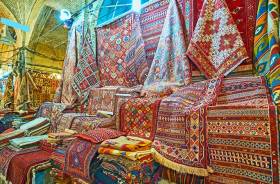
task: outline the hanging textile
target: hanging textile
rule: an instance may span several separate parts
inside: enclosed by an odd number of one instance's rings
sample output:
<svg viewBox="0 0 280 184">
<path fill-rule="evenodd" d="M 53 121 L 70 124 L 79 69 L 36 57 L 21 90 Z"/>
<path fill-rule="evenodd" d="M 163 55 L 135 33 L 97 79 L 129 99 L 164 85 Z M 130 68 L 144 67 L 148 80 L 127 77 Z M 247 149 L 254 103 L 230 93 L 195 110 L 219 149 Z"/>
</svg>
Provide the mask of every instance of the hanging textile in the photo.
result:
<svg viewBox="0 0 280 184">
<path fill-rule="evenodd" d="M 165 167 L 169 168 L 181 173 L 192 174 L 200 176 L 208 176 L 212 170 L 209 166 L 208 159 L 208 139 L 206 136 L 206 115 L 208 106 L 215 103 L 217 96 L 220 92 L 221 78 L 217 78 L 211 80 L 195 83 L 181 89 L 161 101 L 158 114 L 157 123 L 157 127 L 154 141 L 152 146 L 152 150 L 154 153 L 155 160 Z"/>
<path fill-rule="evenodd" d="M 11 73 L 8 78 L 5 90 L 3 100 L 4 98 L 4 108 L 13 108 L 14 100 L 14 89 L 13 85 L 14 87 L 13 80 L 13 74 Z"/>
<path fill-rule="evenodd" d="M 78 95 L 80 97 L 87 98 L 90 89 L 94 87 L 99 87 L 99 81 L 100 83 L 98 68 L 97 69 L 97 64 L 94 53 L 91 47 L 91 40 L 90 35 L 91 37 L 90 29 L 88 29 L 84 39 L 84 42 L 83 47 L 81 51 L 80 58 L 74 73 L 75 73 L 73 78 L 72 85 L 72 86 Z"/>
<path fill-rule="evenodd" d="M 216 76 L 229 74 L 233 70 L 241 63 L 248 58 L 247 54 L 246 49 L 243 42 L 239 32 L 236 26 L 225 1 L 223 0 L 205 0 L 204 4 L 189 46 L 187 54 L 200 70 L 204 73 L 207 78 L 212 78 Z"/>
<path fill-rule="evenodd" d="M 98 65 L 100 73 L 101 86 L 114 86 L 118 85 L 122 86 L 131 87 L 139 84 L 142 77 L 137 78 L 138 73 L 142 74 L 141 70 L 147 65 L 144 47 L 144 43 L 142 37 L 139 22 L 139 17 L 136 13 L 131 13 L 123 17 L 108 25 L 106 25 L 97 29 L 97 51 Z"/>
<path fill-rule="evenodd" d="M 260 0 L 224 0 L 227 4 L 233 18 L 234 22 L 235 22 L 240 33 L 246 48 L 249 58 L 240 64 L 231 74 L 238 75 L 252 75 L 253 65 L 253 50 L 254 36 L 256 17 L 258 2 Z M 190 21 L 190 30 L 192 35 L 194 30 L 201 11 L 204 0 L 191 0 L 190 11 L 191 16 Z M 193 75 L 198 73 L 196 66 L 193 70 Z"/>
<path fill-rule="evenodd" d="M 99 11 L 103 1 L 99 0 L 92 4 L 88 8 L 84 13 L 85 19 L 85 23 L 84 28 L 86 31 L 83 40 L 83 45 L 80 51 L 79 56 L 77 67 L 76 66 L 74 77 L 72 83 L 73 88 L 80 98 L 84 98 L 80 100 L 86 99 L 88 95 L 90 88 L 99 87 L 100 83 L 99 73 L 97 65 L 96 56 L 96 35 L 94 29 L 96 26 L 96 22 L 98 17 Z"/>
<path fill-rule="evenodd" d="M 30 70 L 28 72 L 28 78 L 30 86 L 30 94 L 31 106 L 36 109 L 40 107 L 44 102 L 48 102 L 53 100 L 55 92 L 59 85 L 59 80 L 55 77 L 48 73 Z"/>
<path fill-rule="evenodd" d="M 71 84 L 72 84 L 74 73 L 75 66 L 77 65 L 77 37 L 76 28 L 74 27 L 70 30 L 69 37 L 70 41 L 67 49 L 66 58 L 64 62 L 63 71 L 63 76 L 62 78 L 63 82 L 62 91 L 61 102 L 65 104 L 70 105 L 74 104 L 77 98 L 77 96 L 73 89 Z"/>
<path fill-rule="evenodd" d="M 183 22 L 183 18 L 176 0 L 171 0 L 169 6 L 163 27 L 163 28 L 155 55 L 148 75 L 146 80 L 144 84 L 144 88 L 149 89 L 154 89 L 155 91 L 159 91 L 166 86 L 186 85 L 191 82 L 191 72 L 189 62 L 186 55 L 187 45 L 185 27 Z"/>
<path fill-rule="evenodd" d="M 258 11 L 257 18 L 255 37 L 255 60 L 256 58 L 255 65 L 256 69 L 259 75 L 266 75 L 268 79 L 271 89 L 272 87 L 272 92 L 273 98 L 276 104 L 280 104 L 280 59 L 279 36 L 279 6 L 277 0 L 260 0 Z"/>
</svg>

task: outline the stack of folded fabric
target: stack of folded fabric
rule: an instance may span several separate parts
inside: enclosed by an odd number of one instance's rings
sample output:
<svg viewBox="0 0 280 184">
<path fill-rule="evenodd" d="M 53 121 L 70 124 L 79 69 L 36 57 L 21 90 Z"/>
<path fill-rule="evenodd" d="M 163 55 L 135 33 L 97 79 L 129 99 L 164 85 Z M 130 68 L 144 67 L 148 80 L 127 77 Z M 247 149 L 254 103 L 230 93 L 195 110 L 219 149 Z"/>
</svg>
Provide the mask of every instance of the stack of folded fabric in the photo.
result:
<svg viewBox="0 0 280 184">
<path fill-rule="evenodd" d="M 158 163 L 154 162 L 153 157 L 151 151 L 151 147 L 152 141 L 136 137 L 128 136 L 122 136 L 115 139 L 110 139 L 103 142 L 98 150 L 99 154 L 97 162 L 101 162 L 95 169 L 94 179 L 96 183 L 117 183 L 121 182 L 126 183 L 155 183 L 159 179 L 160 167 Z"/>
<path fill-rule="evenodd" d="M 69 130 L 66 129 L 64 132 L 53 133 L 49 133 L 48 136 L 47 142 L 51 144 L 57 145 L 62 144 L 63 140 L 67 138 L 71 138 L 75 133 L 75 131 Z"/>
<path fill-rule="evenodd" d="M 12 139 L 22 137 L 24 136 L 24 131 L 19 129 L 8 133 L 1 134 L 0 141 L 0 150 L 9 144 L 9 141 Z"/>
<path fill-rule="evenodd" d="M 48 132 L 50 125 L 49 119 L 48 118 L 44 118 L 40 117 L 41 118 L 37 118 L 19 127 L 21 128 L 18 129 L 25 131 L 25 135 L 28 136 L 33 136 L 46 134 Z"/>
<path fill-rule="evenodd" d="M 10 140 L 10 142 L 11 146 L 15 148 L 16 149 L 23 149 L 32 147 L 39 146 L 40 141 L 43 140 L 47 139 L 48 137 L 48 135 L 39 135 L 41 136 L 37 136 L 27 137 L 17 138 Z"/>
</svg>

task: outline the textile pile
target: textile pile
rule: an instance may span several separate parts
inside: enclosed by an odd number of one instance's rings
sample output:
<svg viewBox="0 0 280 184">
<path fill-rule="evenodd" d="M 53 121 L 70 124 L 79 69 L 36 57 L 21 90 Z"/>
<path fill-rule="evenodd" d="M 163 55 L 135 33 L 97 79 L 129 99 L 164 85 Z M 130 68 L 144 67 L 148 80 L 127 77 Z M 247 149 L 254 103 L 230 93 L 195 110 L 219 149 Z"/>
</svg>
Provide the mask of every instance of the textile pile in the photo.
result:
<svg viewBox="0 0 280 184">
<path fill-rule="evenodd" d="M 279 40 L 278 3 L 274 0 L 260 0 L 257 14 L 257 2 L 250 0 L 231 1 L 227 0 L 156 0 L 148 4 L 139 12 L 129 12 L 115 20 L 97 27 L 96 23 L 98 14 L 92 7 L 102 8 L 102 0 L 90 6 L 75 19 L 69 33 L 69 42 L 63 70 L 62 82 L 54 81 L 45 74 L 24 73 L 24 77 L 16 79 L 15 98 L 11 97 L 13 78 L 8 78 L 9 86 L 6 91 L 5 102 L 7 107 L 14 106 L 23 108 L 30 104 L 29 85 L 37 89 L 32 93 L 35 100 L 30 103 L 36 106 L 46 100 L 53 98 L 54 88 L 58 87 L 54 102 L 44 102 L 38 109 L 35 120 L 31 115 L 6 114 L 0 121 L 0 182 L 17 184 L 38 182 L 61 183 L 96 183 L 100 184 L 123 183 L 161 183 L 162 178 L 168 182 L 195 184 L 212 183 L 279 183 L 279 116 L 277 112 L 279 97 Z M 253 58 L 259 77 L 251 77 Z M 195 82 L 202 75 L 206 80 Z"/>
<path fill-rule="evenodd" d="M 126 183 L 155 183 L 158 179 L 159 181 L 160 165 L 153 161 L 151 150 L 151 146 L 152 142 L 148 140 L 136 137 L 128 136 L 122 136 L 115 139 L 110 139 L 102 142 L 98 150 L 99 155 L 96 164 L 99 163 L 99 166 L 95 168 L 95 172 L 94 176 L 96 183 L 117 183 L 121 182 Z"/>
</svg>

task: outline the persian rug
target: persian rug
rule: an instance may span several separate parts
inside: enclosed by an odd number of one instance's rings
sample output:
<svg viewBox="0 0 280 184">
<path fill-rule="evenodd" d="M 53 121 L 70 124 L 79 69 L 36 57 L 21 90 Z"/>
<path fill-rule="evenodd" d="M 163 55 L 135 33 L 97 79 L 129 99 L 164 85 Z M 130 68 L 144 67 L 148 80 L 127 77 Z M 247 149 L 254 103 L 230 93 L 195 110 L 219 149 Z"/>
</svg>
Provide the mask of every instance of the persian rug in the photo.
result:
<svg viewBox="0 0 280 184">
<path fill-rule="evenodd" d="M 99 73 L 96 60 L 95 55 L 91 47 L 91 40 L 90 35 L 91 37 L 90 29 L 88 29 L 86 34 L 85 35 L 83 47 L 80 56 L 79 61 L 75 70 L 75 72 L 72 83 L 72 86 L 80 98 L 87 98 L 90 89 L 95 87 L 99 87 L 100 84 Z"/>
<path fill-rule="evenodd" d="M 234 22 L 235 22 L 240 33 L 246 48 L 249 58 L 242 62 L 232 73 L 241 74 L 243 73 L 252 74 L 254 56 L 253 58 L 253 50 L 255 25 L 256 21 L 256 17 L 258 2 L 260 0 L 240 0 L 236 1 L 228 0 L 224 0 L 227 4 L 233 18 Z M 192 35 L 194 30 L 202 8 L 204 0 L 191 0 L 190 3 L 190 35 Z M 199 74 L 196 68 L 197 67 L 193 68 L 193 72 L 198 73 L 199 76 Z"/>
<path fill-rule="evenodd" d="M 65 160 L 65 173 L 69 174 L 71 176 L 77 177 L 82 179 L 87 182 L 91 181 L 89 170 L 90 168 L 90 164 L 95 155 L 96 155 L 99 145 L 94 144 L 88 141 L 87 141 L 80 139 L 75 139 L 71 144 L 67 150 Z"/>
<path fill-rule="evenodd" d="M 156 123 L 158 112 L 160 102 L 160 98 L 134 98 L 129 100 L 121 106 L 120 113 L 120 125 L 121 131 L 126 132 L 128 136 L 129 135 L 131 136 L 135 136 L 151 140 L 155 139 L 154 138 L 156 127 Z"/>
<path fill-rule="evenodd" d="M 105 111 L 109 112 L 114 113 L 115 104 L 116 100 L 116 95 L 118 92 L 119 86 L 106 86 L 108 87 L 96 88 L 92 89 L 90 93 L 89 97 L 88 114 L 92 115 L 96 115 L 98 110 L 101 111 Z"/>
<path fill-rule="evenodd" d="M 280 100 L 280 59 L 279 36 L 279 6 L 278 1 L 274 0 L 260 0 L 258 10 L 256 27 L 255 38 L 255 49 L 254 51 L 256 60 L 255 64 L 258 74 L 263 75 L 267 75 L 268 80 L 272 91 L 273 98 L 276 104 L 279 104 Z"/>
<path fill-rule="evenodd" d="M 208 176 L 212 170 L 209 166 L 208 159 L 208 151 L 207 147 L 208 139 L 206 136 L 206 120 L 207 106 L 215 103 L 218 94 L 220 89 L 222 78 L 218 78 L 210 80 L 192 84 L 179 90 L 168 97 L 162 100 L 160 106 L 158 114 L 157 127 L 154 141 L 152 147 L 152 152 L 153 150 L 155 160 L 165 167 L 169 168 L 181 173 L 198 175 L 199 176 Z"/>
<path fill-rule="evenodd" d="M 31 152 L 18 154 L 14 157 L 12 159 L 10 162 L 10 165 L 8 170 L 7 179 L 12 183 L 20 184 L 24 184 L 26 183 L 28 171 L 34 166 L 47 161 L 49 160 L 49 153 L 41 150 Z"/>
<path fill-rule="evenodd" d="M 115 130 L 106 128 L 95 128 L 97 129 L 87 131 L 87 132 L 82 133 L 74 135 L 76 136 L 74 137 L 88 141 L 92 143 L 97 144 L 102 142 L 108 139 L 112 138 L 116 138 L 122 136 L 126 135 L 124 134 L 126 133 Z"/>
<path fill-rule="evenodd" d="M 109 24 L 99 28 L 97 28 L 97 51 L 98 65 L 100 73 L 101 86 L 119 85 L 129 87 L 139 84 L 139 81 L 137 77 L 137 73 L 142 73 L 141 71 L 147 63 L 146 62 L 146 57 L 144 47 L 144 42 L 142 38 L 139 22 L 139 17 L 136 13 L 131 13 Z"/>
<path fill-rule="evenodd" d="M 209 107 L 207 114 L 207 131 L 210 161 L 210 165 L 214 172 L 207 178 L 209 183 L 279 183 L 279 160 L 278 162 L 279 150 L 278 146 L 279 144 L 279 133 L 277 129 L 276 110 L 272 104 L 262 105 L 240 105 L 219 105 Z"/>
<path fill-rule="evenodd" d="M 186 85 L 191 82 L 191 71 L 189 61 L 186 55 L 187 47 L 187 42 L 186 31 L 183 17 L 178 4 L 176 0 L 171 0 L 168 8 L 162 31 L 154 58 L 146 80 L 145 79 L 144 87 L 145 89 L 154 88 L 160 91 L 163 86 Z"/>
<path fill-rule="evenodd" d="M 266 82 L 264 77 L 233 77 L 229 78 L 225 78 L 221 87 L 221 92 L 218 97 L 217 101 L 217 105 L 254 105 L 256 104 L 261 105 L 272 104 L 272 98 L 270 97 L 270 93 L 268 87 L 266 86 Z"/>
<path fill-rule="evenodd" d="M 216 76 L 224 75 L 226 76 L 246 59 L 248 58 L 246 49 L 243 42 L 240 34 L 225 1 L 223 0 L 206 0 L 201 11 L 200 16 L 198 20 L 191 40 L 189 45 L 187 54 L 200 70 L 204 73 L 207 78 L 212 78 Z"/>
</svg>

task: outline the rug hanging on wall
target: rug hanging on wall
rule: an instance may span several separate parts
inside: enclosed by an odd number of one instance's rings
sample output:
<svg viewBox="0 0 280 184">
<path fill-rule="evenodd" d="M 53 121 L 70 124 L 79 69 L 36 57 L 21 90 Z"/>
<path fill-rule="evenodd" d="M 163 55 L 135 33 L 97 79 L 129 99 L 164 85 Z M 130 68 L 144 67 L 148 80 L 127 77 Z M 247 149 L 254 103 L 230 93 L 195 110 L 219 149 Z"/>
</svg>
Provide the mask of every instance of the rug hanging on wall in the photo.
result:
<svg viewBox="0 0 280 184">
<path fill-rule="evenodd" d="M 109 24 L 99 28 L 97 28 L 97 51 L 98 65 L 100 73 L 101 86 L 108 86 L 117 85 L 131 87 L 136 85 L 140 83 L 139 80 L 141 80 L 141 76 L 137 77 L 137 73 L 142 73 L 141 70 L 147 64 L 145 52 L 144 47 L 144 42 L 142 38 L 139 22 L 139 14 L 131 13 Z"/>
<path fill-rule="evenodd" d="M 243 42 L 240 34 L 227 6 L 226 2 L 223 0 L 205 0 L 201 12 L 188 49 L 188 56 L 205 75 L 208 78 L 212 78 L 216 76 L 225 75 L 229 74 L 232 71 L 246 59 L 248 58 L 246 49 Z"/>
<path fill-rule="evenodd" d="M 158 45 L 153 61 L 146 80 L 144 84 L 144 88 L 148 89 L 152 88 L 160 91 L 161 87 L 173 85 L 172 86 L 188 85 L 191 81 L 191 71 L 189 61 L 186 55 L 187 47 L 187 42 L 186 31 L 183 17 L 178 4 L 175 0 L 171 0 L 168 8 L 166 17 L 164 23 L 163 28 Z"/>
<path fill-rule="evenodd" d="M 75 72 L 72 83 L 72 86 L 78 95 L 78 96 L 83 98 L 87 98 L 90 89 L 94 87 L 99 87 L 100 83 L 99 73 L 95 56 L 93 51 L 91 47 L 91 40 L 90 36 L 91 36 L 90 30 L 88 29 L 86 34 L 84 40 L 83 48 L 82 48 L 79 61 L 75 70 Z"/>
<path fill-rule="evenodd" d="M 225 0 L 233 18 L 235 22 L 240 33 L 246 48 L 249 58 L 247 59 L 238 66 L 233 72 L 233 73 L 240 74 L 252 74 L 253 66 L 253 52 L 254 36 L 256 17 L 258 2 L 260 0 L 241 0 L 235 1 L 229 0 Z M 190 34 L 192 34 L 194 30 L 202 8 L 204 0 L 191 0 L 190 5 L 191 18 L 190 19 Z"/>
</svg>

